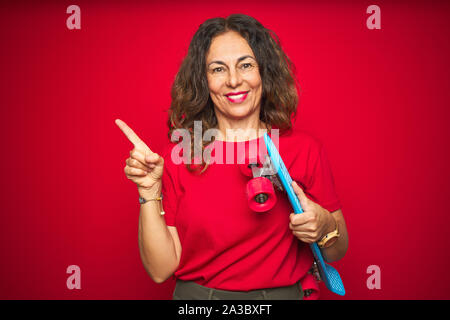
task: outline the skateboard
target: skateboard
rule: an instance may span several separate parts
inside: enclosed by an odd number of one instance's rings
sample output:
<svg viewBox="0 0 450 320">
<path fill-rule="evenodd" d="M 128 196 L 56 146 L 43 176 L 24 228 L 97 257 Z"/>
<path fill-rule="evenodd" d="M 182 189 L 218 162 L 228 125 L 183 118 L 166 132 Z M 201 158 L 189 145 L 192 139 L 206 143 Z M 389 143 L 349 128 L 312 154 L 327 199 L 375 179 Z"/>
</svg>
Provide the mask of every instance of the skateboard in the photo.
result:
<svg viewBox="0 0 450 320">
<path fill-rule="evenodd" d="M 248 166 L 242 166 L 243 173 L 249 176 L 250 172 L 253 177 L 247 184 L 246 191 L 248 204 L 251 209 L 256 212 L 266 212 L 273 208 L 277 200 L 274 187 L 281 191 L 285 191 L 296 215 L 303 213 L 299 200 L 292 187 L 292 180 L 281 158 L 279 153 L 268 134 L 266 132 L 264 139 L 268 154 L 263 164 L 254 159 L 250 161 Z M 310 246 L 315 260 L 312 268 L 317 279 L 324 282 L 327 288 L 334 293 L 342 296 L 345 295 L 345 289 L 340 276 L 337 270 L 331 266 L 325 263 L 320 249 L 316 243 L 312 243 Z"/>
</svg>

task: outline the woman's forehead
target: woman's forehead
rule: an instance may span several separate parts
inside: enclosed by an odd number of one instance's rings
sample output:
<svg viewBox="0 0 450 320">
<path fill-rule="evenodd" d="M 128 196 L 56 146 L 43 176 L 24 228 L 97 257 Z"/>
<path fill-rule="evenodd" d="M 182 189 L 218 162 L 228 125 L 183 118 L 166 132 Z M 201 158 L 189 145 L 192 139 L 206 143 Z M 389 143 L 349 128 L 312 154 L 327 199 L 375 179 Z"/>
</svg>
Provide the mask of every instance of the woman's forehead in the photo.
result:
<svg viewBox="0 0 450 320">
<path fill-rule="evenodd" d="M 209 50 L 206 56 L 206 59 L 208 64 L 215 60 L 226 62 L 235 62 L 240 58 L 244 56 L 249 56 L 254 57 L 252 50 L 245 39 L 239 34 L 235 32 L 227 32 L 227 33 L 217 36 L 212 40 Z"/>
</svg>

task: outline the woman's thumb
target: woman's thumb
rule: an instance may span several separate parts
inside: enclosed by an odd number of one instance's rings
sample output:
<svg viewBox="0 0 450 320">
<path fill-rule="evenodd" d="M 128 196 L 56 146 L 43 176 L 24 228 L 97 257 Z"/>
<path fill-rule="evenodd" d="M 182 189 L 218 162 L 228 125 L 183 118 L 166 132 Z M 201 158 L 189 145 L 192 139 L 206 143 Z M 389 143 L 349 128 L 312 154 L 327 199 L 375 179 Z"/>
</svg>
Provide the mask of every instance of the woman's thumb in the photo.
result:
<svg viewBox="0 0 450 320">
<path fill-rule="evenodd" d="M 145 157 L 145 162 L 146 160 L 147 165 L 152 165 L 159 166 L 164 165 L 164 161 L 163 157 L 156 153 L 147 153 Z"/>
<path fill-rule="evenodd" d="M 156 164 L 156 163 L 159 159 L 159 155 L 155 153 L 150 152 L 146 152 L 145 161 L 148 163 L 152 163 Z"/>
<path fill-rule="evenodd" d="M 303 209 L 305 210 L 308 206 L 309 199 L 306 196 L 304 192 L 300 186 L 294 181 L 293 180 L 292 185 L 293 189 L 297 196 Z"/>
</svg>

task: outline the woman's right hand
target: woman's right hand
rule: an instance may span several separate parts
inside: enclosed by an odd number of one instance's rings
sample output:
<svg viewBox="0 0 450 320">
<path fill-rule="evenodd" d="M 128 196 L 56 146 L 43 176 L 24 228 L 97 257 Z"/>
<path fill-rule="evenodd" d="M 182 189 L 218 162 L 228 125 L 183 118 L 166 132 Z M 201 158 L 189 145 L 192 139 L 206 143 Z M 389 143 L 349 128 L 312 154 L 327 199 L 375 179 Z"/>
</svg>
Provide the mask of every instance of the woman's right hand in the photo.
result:
<svg viewBox="0 0 450 320">
<path fill-rule="evenodd" d="M 146 198 L 153 198 L 159 196 L 161 191 L 161 180 L 163 172 L 164 163 L 164 159 L 156 153 L 152 152 L 150 148 L 144 143 L 128 125 L 120 119 L 116 119 L 115 122 L 128 139 L 129 141 L 133 143 L 134 147 L 130 152 L 130 157 L 125 160 L 126 164 L 124 171 L 127 177 L 137 185 L 140 196 Z"/>
</svg>

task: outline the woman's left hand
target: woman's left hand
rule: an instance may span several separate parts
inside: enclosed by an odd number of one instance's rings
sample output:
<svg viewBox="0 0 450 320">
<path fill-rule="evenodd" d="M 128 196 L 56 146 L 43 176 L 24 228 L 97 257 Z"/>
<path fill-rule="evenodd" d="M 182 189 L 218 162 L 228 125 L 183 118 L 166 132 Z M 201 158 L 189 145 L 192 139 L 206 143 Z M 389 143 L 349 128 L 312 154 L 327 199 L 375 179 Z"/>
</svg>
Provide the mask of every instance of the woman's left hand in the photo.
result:
<svg viewBox="0 0 450 320">
<path fill-rule="evenodd" d="M 329 211 L 307 198 L 302 189 L 298 186 L 295 180 L 292 184 L 294 191 L 297 195 L 303 210 L 303 214 L 297 214 L 291 213 L 289 226 L 295 237 L 306 243 L 313 243 L 318 241 L 326 234 L 335 230 L 336 226 L 335 220 Z"/>
</svg>

